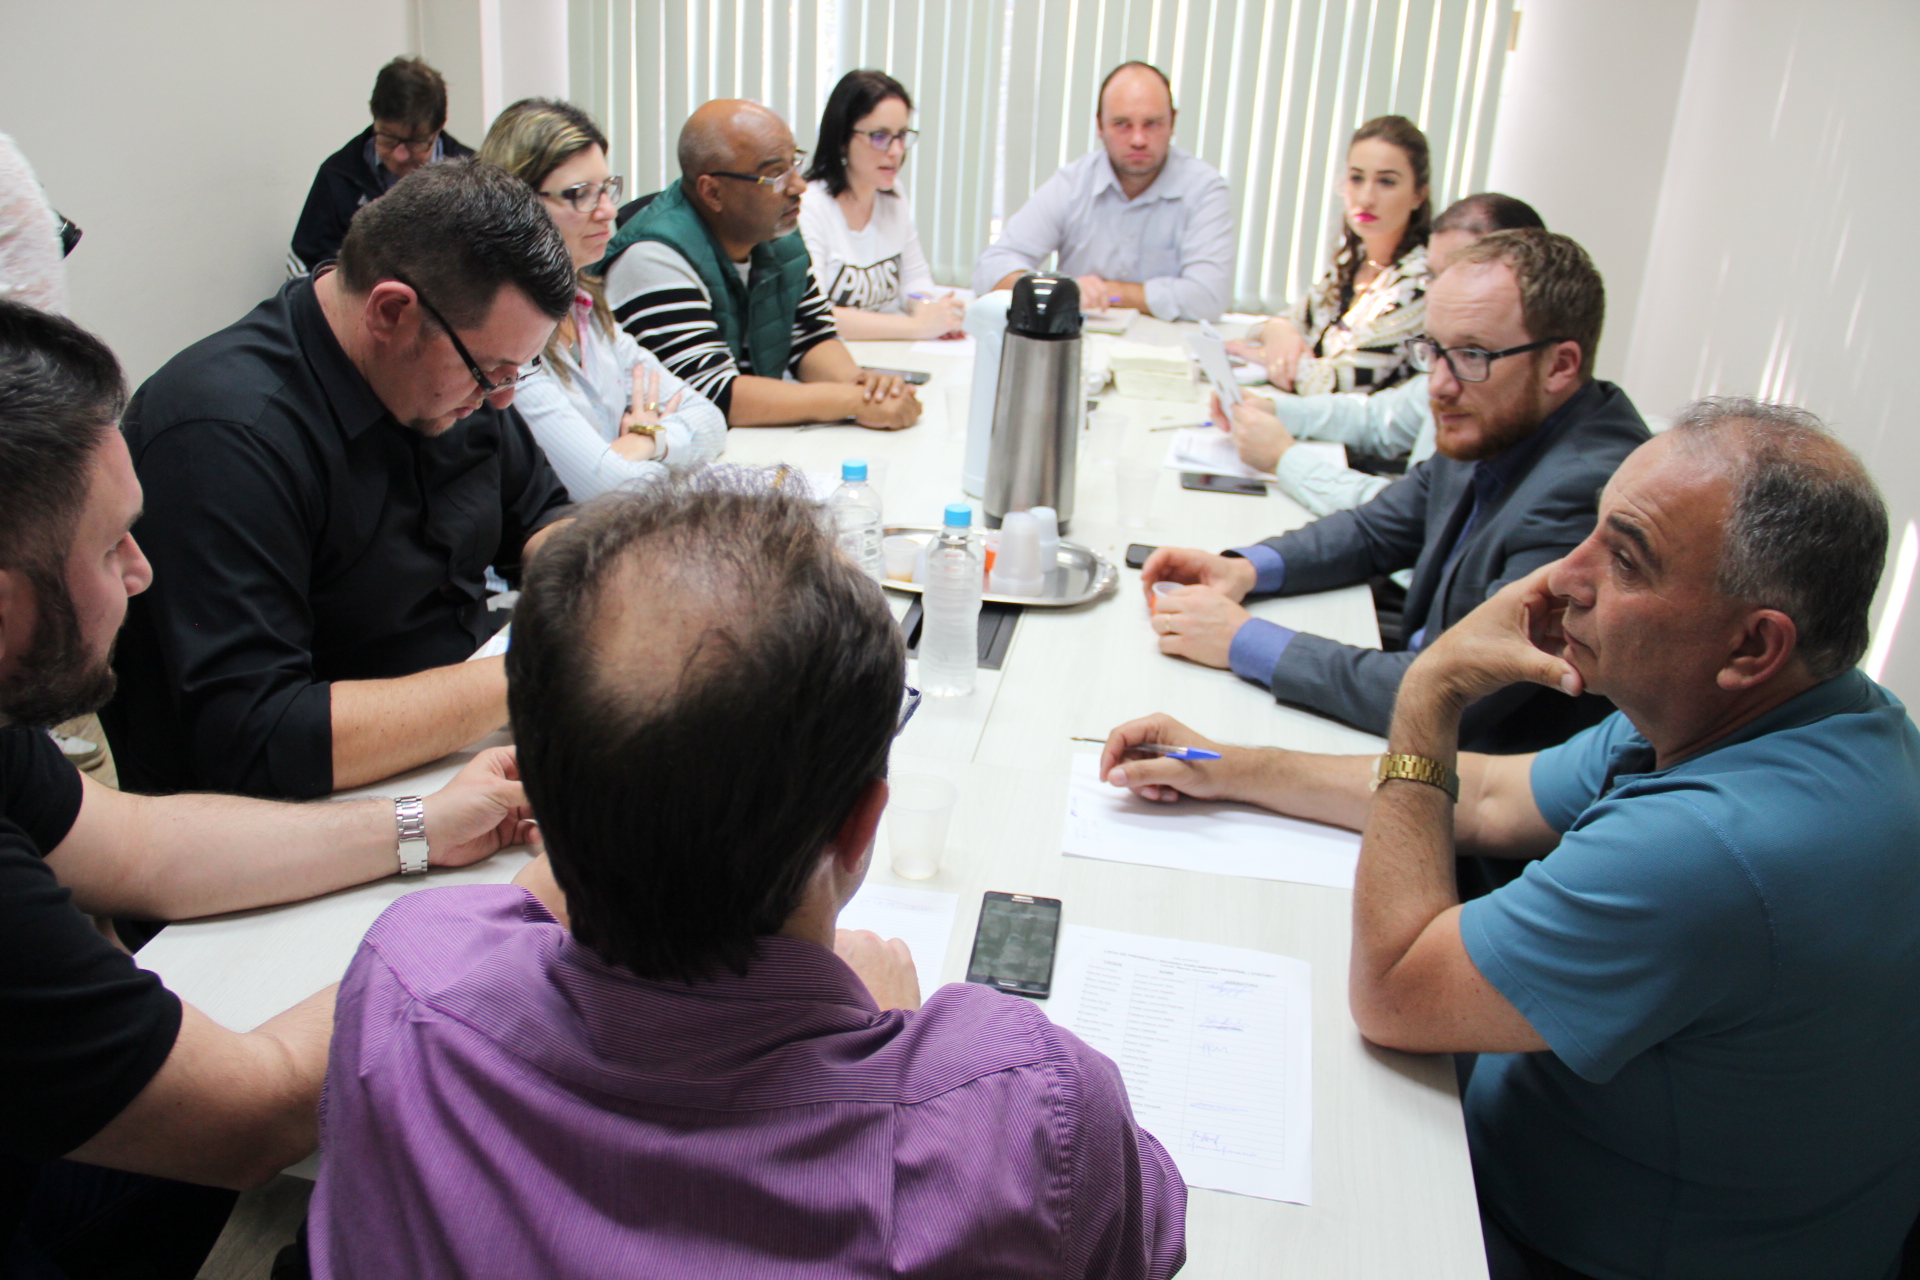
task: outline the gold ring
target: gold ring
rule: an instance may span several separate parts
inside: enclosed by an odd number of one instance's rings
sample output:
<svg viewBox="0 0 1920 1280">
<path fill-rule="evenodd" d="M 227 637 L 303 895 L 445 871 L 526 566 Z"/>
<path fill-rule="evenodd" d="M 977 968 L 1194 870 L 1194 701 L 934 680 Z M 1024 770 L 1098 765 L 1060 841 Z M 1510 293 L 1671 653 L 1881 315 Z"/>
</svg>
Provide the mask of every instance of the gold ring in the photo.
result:
<svg viewBox="0 0 1920 1280">
<path fill-rule="evenodd" d="M 658 408 L 657 402 L 649 400 L 643 404 L 643 411 L 649 414 L 653 414 L 657 412 Z"/>
</svg>

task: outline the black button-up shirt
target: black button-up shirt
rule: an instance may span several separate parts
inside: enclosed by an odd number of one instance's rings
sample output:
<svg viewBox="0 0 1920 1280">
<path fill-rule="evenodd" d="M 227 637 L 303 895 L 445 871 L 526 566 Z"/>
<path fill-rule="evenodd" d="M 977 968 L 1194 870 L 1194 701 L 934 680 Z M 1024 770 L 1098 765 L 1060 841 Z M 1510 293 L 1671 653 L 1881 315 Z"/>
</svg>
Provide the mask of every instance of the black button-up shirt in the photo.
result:
<svg viewBox="0 0 1920 1280">
<path fill-rule="evenodd" d="M 332 791 L 331 681 L 397 677 L 460 662 L 489 634 L 483 577 L 489 564 L 513 582 L 526 539 L 562 514 L 569 497 L 517 411 L 483 407 L 434 439 L 405 427 L 389 413 L 341 349 L 307 280 L 299 280 L 231 326 L 180 353 L 139 389 L 122 424 L 145 495 L 145 514 L 133 531 L 154 567 L 154 586 L 133 600 L 115 662 L 121 690 L 104 715 L 123 787 L 148 793 L 204 789 L 307 798 Z"/>
</svg>

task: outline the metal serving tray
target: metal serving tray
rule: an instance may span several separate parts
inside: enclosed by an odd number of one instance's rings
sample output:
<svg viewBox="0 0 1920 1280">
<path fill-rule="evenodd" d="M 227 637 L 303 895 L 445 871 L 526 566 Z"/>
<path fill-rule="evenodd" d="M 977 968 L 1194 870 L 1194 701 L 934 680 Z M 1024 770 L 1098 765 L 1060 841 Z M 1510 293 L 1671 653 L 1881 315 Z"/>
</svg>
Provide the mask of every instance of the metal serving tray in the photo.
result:
<svg viewBox="0 0 1920 1280">
<path fill-rule="evenodd" d="M 1085 546 L 1063 539 L 1059 543 L 1057 568 L 1046 575 L 1043 594 L 1036 596 L 1005 595 L 989 592 L 983 594 L 984 601 L 1039 607 L 1071 607 L 1089 602 L 1111 591 L 1117 582 L 1117 571 L 1112 563 Z M 901 525 L 885 527 L 884 536 L 905 536 L 927 541 L 937 536 L 940 530 L 937 526 Z M 918 595 L 924 591 L 920 584 L 888 578 L 883 585 L 890 589 Z"/>
</svg>

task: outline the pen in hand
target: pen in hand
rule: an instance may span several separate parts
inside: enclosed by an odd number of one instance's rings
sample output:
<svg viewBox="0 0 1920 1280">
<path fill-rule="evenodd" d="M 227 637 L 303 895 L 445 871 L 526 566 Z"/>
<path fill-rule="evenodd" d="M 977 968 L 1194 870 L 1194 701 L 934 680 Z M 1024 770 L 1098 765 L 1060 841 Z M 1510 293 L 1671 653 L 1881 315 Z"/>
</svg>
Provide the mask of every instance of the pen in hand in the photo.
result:
<svg viewBox="0 0 1920 1280">
<path fill-rule="evenodd" d="M 1218 760 L 1222 758 L 1220 753 L 1201 748 L 1180 747 L 1154 742 L 1144 742 L 1126 747 L 1127 751 L 1148 755 L 1187 761 L 1203 761 Z M 1074 737 L 1073 741 L 1105 743 L 1105 739 Z"/>
</svg>

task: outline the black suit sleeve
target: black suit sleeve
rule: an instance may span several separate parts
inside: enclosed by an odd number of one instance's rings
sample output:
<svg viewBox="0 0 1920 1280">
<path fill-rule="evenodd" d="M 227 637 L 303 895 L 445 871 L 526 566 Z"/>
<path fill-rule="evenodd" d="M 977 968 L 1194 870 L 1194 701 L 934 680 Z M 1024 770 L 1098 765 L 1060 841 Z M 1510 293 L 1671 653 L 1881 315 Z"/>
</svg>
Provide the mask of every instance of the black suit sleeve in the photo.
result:
<svg viewBox="0 0 1920 1280">
<path fill-rule="evenodd" d="M 1263 541 L 1281 555 L 1287 567 L 1281 595 L 1306 594 L 1351 585 L 1376 576 L 1414 567 L 1425 543 L 1429 484 L 1428 469 L 1422 464 L 1357 508 L 1337 511 L 1288 533 Z"/>
<path fill-rule="evenodd" d="M 213 790 L 302 798 L 332 791 L 331 685 L 316 679 L 312 654 L 315 622 L 309 598 L 318 499 L 295 479 L 296 471 L 259 433 L 228 422 L 202 421 L 179 424 L 159 434 L 139 456 L 139 476 L 148 492 L 166 492 L 168 501 L 151 504 L 134 532 L 155 567 L 153 586 L 137 604 L 148 623 L 196 776 Z"/>
</svg>

